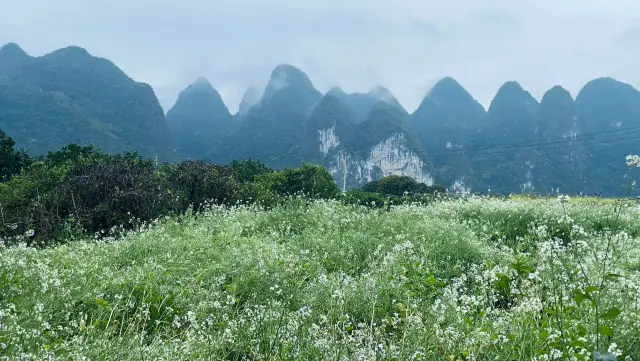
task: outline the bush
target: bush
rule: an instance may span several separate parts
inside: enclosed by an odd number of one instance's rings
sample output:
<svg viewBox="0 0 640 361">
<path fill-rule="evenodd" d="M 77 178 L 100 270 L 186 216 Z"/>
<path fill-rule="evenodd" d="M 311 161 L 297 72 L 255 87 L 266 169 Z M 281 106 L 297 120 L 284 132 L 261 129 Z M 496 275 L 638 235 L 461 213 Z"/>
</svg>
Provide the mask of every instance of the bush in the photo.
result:
<svg viewBox="0 0 640 361">
<path fill-rule="evenodd" d="M 5 131 L 0 130 L 0 182 L 8 180 L 13 176 L 19 173 L 24 168 L 30 164 L 31 160 L 27 153 L 22 150 L 18 150 L 14 149 L 15 141 L 4 132 Z"/>
<path fill-rule="evenodd" d="M 372 208 L 380 208 L 384 207 L 386 201 L 383 197 L 376 193 L 368 192 L 363 190 L 357 189 L 353 189 L 346 192 L 343 197 L 343 203 L 349 205 L 355 205 L 364 206 Z"/>
<path fill-rule="evenodd" d="M 167 166 L 164 170 L 171 185 L 173 195 L 175 195 L 176 210 L 181 211 L 185 211 L 189 206 L 193 206 L 195 211 L 200 211 L 205 203 L 212 201 L 216 204 L 234 204 L 239 194 L 235 170 L 228 166 L 220 166 L 201 161 L 197 161 L 187 160 L 175 166 Z"/>
<path fill-rule="evenodd" d="M 282 171 L 266 173 L 258 176 L 255 179 L 259 190 L 264 193 L 270 191 L 280 196 L 299 195 L 303 195 L 315 199 L 329 199 L 338 197 L 340 191 L 331 174 L 324 167 L 313 165 L 303 165 L 302 167 L 293 169 L 286 169 Z"/>
<path fill-rule="evenodd" d="M 401 197 L 407 194 L 411 195 L 420 194 L 446 193 L 446 188 L 437 185 L 431 186 L 416 181 L 412 178 L 408 176 L 391 175 L 381 178 L 380 180 L 369 182 L 362 187 L 364 191 L 368 192 Z"/>
<path fill-rule="evenodd" d="M 257 176 L 267 173 L 272 172 L 266 165 L 256 160 L 249 159 L 245 161 L 235 161 L 230 162 L 229 166 L 235 171 L 238 182 L 243 183 L 253 182 Z"/>
<path fill-rule="evenodd" d="M 55 232 L 59 231 L 61 220 L 66 217 L 60 214 L 56 200 L 53 192 L 65 178 L 67 170 L 63 167 L 50 167 L 42 162 L 36 162 L 6 183 L 0 184 L 0 238 L 14 238 L 18 236 L 18 240 L 31 230 L 35 231 L 33 236 L 28 236 L 26 242 L 30 245 L 35 237 L 43 235 L 45 239 Z"/>
<path fill-rule="evenodd" d="M 135 152 L 121 155 L 108 155 L 90 146 L 85 147 L 72 144 L 59 150 L 37 158 L 19 175 L 0 185 L 0 241 L 7 243 L 26 240 L 27 245 L 45 246 L 67 240 L 80 233 L 92 233 L 101 237 L 114 235 L 165 215 L 186 212 L 192 207 L 197 213 L 210 202 L 220 205 L 234 205 L 242 201 L 249 203 L 257 202 L 267 207 L 279 204 L 288 196 L 299 195 L 313 199 L 337 198 L 340 192 L 331 175 L 323 167 L 307 165 L 294 169 L 272 171 L 259 161 L 234 161 L 228 166 L 220 166 L 201 161 L 188 160 L 178 164 L 165 164 L 157 169 L 152 160 L 140 157 Z M 373 196 L 377 207 L 385 202 L 378 196 Z"/>
<path fill-rule="evenodd" d="M 131 221 L 149 221 L 175 209 L 169 188 L 170 184 L 163 179 L 155 170 L 152 161 L 148 159 L 116 156 L 104 161 L 80 165 L 69 172 L 66 178 L 56 190 L 56 196 L 65 214 L 73 215 L 73 219 L 85 230 L 92 232 L 104 231 L 106 235 L 110 229 L 118 226 L 131 227 L 136 223 Z"/>
<path fill-rule="evenodd" d="M 0 238 L 10 238 L 16 240 L 26 240 L 27 244 L 47 245 L 53 243 L 59 238 L 69 220 L 70 215 L 83 204 L 64 192 L 65 187 L 69 188 L 69 175 L 76 173 L 83 167 L 112 161 L 129 162 L 143 161 L 134 153 L 130 153 L 120 156 L 113 156 L 105 154 L 91 146 L 80 146 L 72 144 L 58 151 L 50 152 L 45 156 L 36 158 L 27 168 L 7 182 L 0 185 L 0 212 L 1 216 L 0 233 Z"/>
</svg>

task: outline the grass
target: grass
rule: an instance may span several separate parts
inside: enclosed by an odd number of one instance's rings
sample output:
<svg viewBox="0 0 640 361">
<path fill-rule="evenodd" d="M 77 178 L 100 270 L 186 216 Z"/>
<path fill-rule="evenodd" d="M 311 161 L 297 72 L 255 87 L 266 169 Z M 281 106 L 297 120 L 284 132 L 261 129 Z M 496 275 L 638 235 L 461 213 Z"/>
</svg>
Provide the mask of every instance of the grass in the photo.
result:
<svg viewBox="0 0 640 361">
<path fill-rule="evenodd" d="M 115 242 L 88 240 L 42 250 L 0 246 L 0 359 L 117 360 L 591 360 L 597 355 L 625 360 L 640 360 L 640 210 L 630 203 L 582 202 L 562 203 L 556 200 L 491 199 L 471 198 L 424 206 L 404 205 L 388 211 L 345 206 L 333 201 L 310 203 L 297 199 L 268 212 L 249 207 L 227 210 L 213 207 L 204 214 L 162 219 Z"/>
</svg>

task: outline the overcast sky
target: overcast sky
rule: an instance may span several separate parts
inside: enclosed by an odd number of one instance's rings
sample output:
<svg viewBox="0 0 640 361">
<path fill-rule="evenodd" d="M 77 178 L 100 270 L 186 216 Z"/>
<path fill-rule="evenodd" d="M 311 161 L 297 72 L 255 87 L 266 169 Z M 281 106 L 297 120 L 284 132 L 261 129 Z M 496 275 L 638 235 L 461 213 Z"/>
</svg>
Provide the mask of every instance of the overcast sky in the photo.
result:
<svg viewBox="0 0 640 361">
<path fill-rule="evenodd" d="M 347 91 L 365 91 L 375 85 L 388 87 L 408 110 L 414 110 L 433 83 L 445 76 L 453 76 L 486 106 L 502 83 L 516 79 L 537 98 L 554 85 L 563 85 L 575 95 L 588 80 L 601 76 L 611 76 L 640 88 L 640 0 L 628 0 L 305 0 L 0 0 L 0 43 L 15 41 L 32 55 L 41 55 L 67 45 L 80 45 L 94 55 L 108 58 L 135 79 L 152 85 L 165 109 L 172 105 L 179 91 L 200 76 L 207 77 L 219 91 L 230 110 L 235 111 L 245 89 L 252 84 L 264 84 L 273 68 L 280 63 L 289 63 L 305 71 L 319 90 L 323 92 L 337 84 Z"/>
</svg>

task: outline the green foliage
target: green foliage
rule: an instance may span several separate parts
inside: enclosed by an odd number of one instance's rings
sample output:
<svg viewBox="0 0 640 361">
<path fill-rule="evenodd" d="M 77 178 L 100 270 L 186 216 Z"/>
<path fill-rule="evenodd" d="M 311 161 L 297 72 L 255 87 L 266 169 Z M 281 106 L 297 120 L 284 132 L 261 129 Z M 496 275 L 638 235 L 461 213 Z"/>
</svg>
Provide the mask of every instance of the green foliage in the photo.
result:
<svg viewBox="0 0 640 361">
<path fill-rule="evenodd" d="M 362 189 L 367 192 L 376 193 L 400 197 L 409 194 L 409 195 L 420 194 L 431 194 L 436 192 L 441 194 L 445 194 L 446 190 L 444 187 L 435 185 L 431 186 L 416 181 L 412 178 L 407 176 L 391 175 L 375 181 L 370 182 L 364 185 Z"/>
<path fill-rule="evenodd" d="M 80 241 L 40 250 L 18 247 L 0 247 L 0 298 L 2 355 L 9 359 L 82 359 L 166 360 L 185 359 L 321 360 L 366 358 L 380 360 L 628 360 L 640 355 L 638 294 L 640 270 L 631 266 L 640 260 L 639 214 L 634 207 L 616 208 L 616 204 L 571 202 L 561 204 L 553 199 L 507 200 L 474 197 L 440 202 L 436 205 L 403 205 L 384 211 L 343 205 L 336 201 L 291 199 L 267 211 L 251 204 L 221 211 L 217 206 L 196 215 L 190 213 L 161 220 L 153 227 L 133 232 L 113 243 Z M 565 246 L 545 231 L 555 228 L 559 219 L 570 224 L 572 242 Z M 512 244 L 495 242 L 491 235 L 504 231 L 500 218 L 520 229 Z M 533 233 L 538 237 L 536 250 L 523 250 L 521 246 Z M 607 231 L 599 230 L 597 218 L 616 218 Z"/>
<path fill-rule="evenodd" d="M 166 175 L 171 187 L 171 192 L 176 198 L 174 207 L 178 210 L 185 210 L 192 205 L 194 211 L 198 211 L 202 210 L 206 202 L 211 202 L 214 204 L 233 204 L 238 200 L 238 184 L 234 167 L 224 166 L 219 166 L 201 161 L 193 161 L 189 160 L 180 163 L 174 166 L 167 166 L 163 171 Z"/>
<path fill-rule="evenodd" d="M 14 149 L 15 141 L 0 129 L 0 182 L 5 181 L 17 174 L 25 167 L 30 164 L 31 159 L 25 151 Z"/>
<path fill-rule="evenodd" d="M 66 47 L 40 57 L 31 57 L 20 50 L 7 53 L 5 48 L 0 49 L 0 58 L 7 56 L 12 59 L 2 59 L 13 65 L 0 69 L 0 127 L 32 155 L 42 155 L 71 143 L 97 145 L 107 153 L 112 154 L 135 150 L 148 157 L 158 156 L 162 159 L 171 159 L 173 143 L 167 127 L 164 113 L 151 87 L 145 84 L 135 82 L 111 62 L 105 59 L 91 56 L 86 50 L 78 47 Z"/>
<path fill-rule="evenodd" d="M 120 227 L 131 228 L 140 224 L 138 222 L 150 221 L 166 213 L 173 208 L 174 201 L 170 192 L 169 183 L 163 180 L 155 170 L 151 161 L 143 158 L 131 158 L 115 156 L 105 161 L 95 163 L 81 164 L 70 171 L 65 179 L 56 190 L 56 195 L 61 209 L 67 214 L 83 229 L 91 233 L 102 232 L 110 236 L 111 230 Z"/>
<path fill-rule="evenodd" d="M 96 162 L 110 158 L 99 149 L 95 148 L 93 145 L 83 146 L 75 144 L 71 144 L 61 148 L 60 150 L 48 152 L 44 158 L 40 157 L 48 167 L 72 167 L 81 164 Z M 137 157 L 137 153 L 125 153 L 123 157 L 132 158 Z"/>
<path fill-rule="evenodd" d="M 123 172 L 111 174 L 103 174 L 102 178 L 92 178 L 87 169 L 102 164 L 128 163 L 133 164 L 145 161 L 134 153 L 127 153 L 121 156 L 109 156 L 90 146 L 80 146 L 72 144 L 58 151 L 50 152 L 45 157 L 40 157 L 19 175 L 0 186 L 0 210 L 2 214 L 2 221 L 0 225 L 0 237 L 17 237 L 17 240 L 24 240 L 29 244 L 45 245 L 56 242 L 70 222 L 77 227 L 78 218 L 70 219 L 71 215 L 82 218 L 86 230 L 95 231 L 97 226 L 89 227 L 87 217 L 93 217 L 86 214 L 94 204 L 89 205 L 84 202 L 83 195 L 89 202 L 98 202 L 100 195 L 92 192 L 97 188 L 103 189 L 116 185 L 105 182 L 104 177 L 124 176 Z M 112 209 L 102 212 L 114 211 L 113 215 L 104 215 L 105 219 L 113 216 L 112 221 L 95 221 L 100 224 L 108 223 L 110 227 L 119 226 L 124 218 Z M 127 182 L 124 177 L 121 182 Z M 80 185 L 74 183 L 84 182 Z M 149 166 L 151 161 L 146 161 Z M 102 202 L 106 202 L 103 196 Z"/>
<path fill-rule="evenodd" d="M 236 172 L 237 180 L 241 183 L 253 182 L 257 176 L 267 173 L 271 171 L 265 164 L 257 160 L 252 160 L 250 157 L 248 160 L 240 161 L 234 160 L 229 163 L 229 166 Z"/>
<path fill-rule="evenodd" d="M 178 164 L 164 164 L 157 168 L 152 160 L 133 153 L 109 155 L 91 147 L 72 144 L 40 157 L 20 174 L 0 185 L 0 237 L 10 243 L 25 242 L 29 245 L 45 246 L 86 234 L 92 234 L 99 238 L 116 236 L 166 215 L 183 213 L 188 211 L 203 212 L 215 205 L 231 206 L 256 202 L 269 207 L 279 204 L 289 195 L 301 195 L 313 199 L 338 197 L 339 191 L 331 175 L 323 167 L 306 165 L 300 168 L 273 172 L 258 160 L 233 161 L 229 166 L 220 166 L 201 161 L 184 161 Z"/>
<path fill-rule="evenodd" d="M 291 168 L 276 172 L 267 173 L 260 175 L 256 178 L 256 183 L 264 189 L 267 189 L 281 196 L 302 195 L 315 199 L 332 199 L 337 197 L 340 191 L 330 173 L 324 167 L 306 164 L 299 168 Z"/>
<path fill-rule="evenodd" d="M 376 193 L 358 189 L 351 189 L 344 194 L 342 200 L 345 204 L 354 205 L 364 206 L 374 208 L 380 208 L 384 206 L 386 202 L 385 198 L 380 195 Z"/>
</svg>

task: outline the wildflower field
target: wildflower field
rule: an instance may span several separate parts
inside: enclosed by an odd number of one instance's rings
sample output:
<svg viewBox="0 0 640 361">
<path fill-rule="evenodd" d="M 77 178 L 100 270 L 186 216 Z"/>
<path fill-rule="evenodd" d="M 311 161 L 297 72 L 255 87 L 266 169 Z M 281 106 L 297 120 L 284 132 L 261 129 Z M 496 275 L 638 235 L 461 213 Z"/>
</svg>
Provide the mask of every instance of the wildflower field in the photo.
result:
<svg viewBox="0 0 640 361">
<path fill-rule="evenodd" d="M 252 206 L 230 209 L 211 207 L 202 214 L 162 219 L 114 241 L 77 240 L 48 249 L 0 246 L 0 360 L 479 360 L 640 360 L 640 211 L 636 204 L 556 200 L 498 200 L 473 197 L 424 205 L 401 205 L 388 210 L 343 205 L 339 202 L 294 200 L 267 212 Z"/>
</svg>

